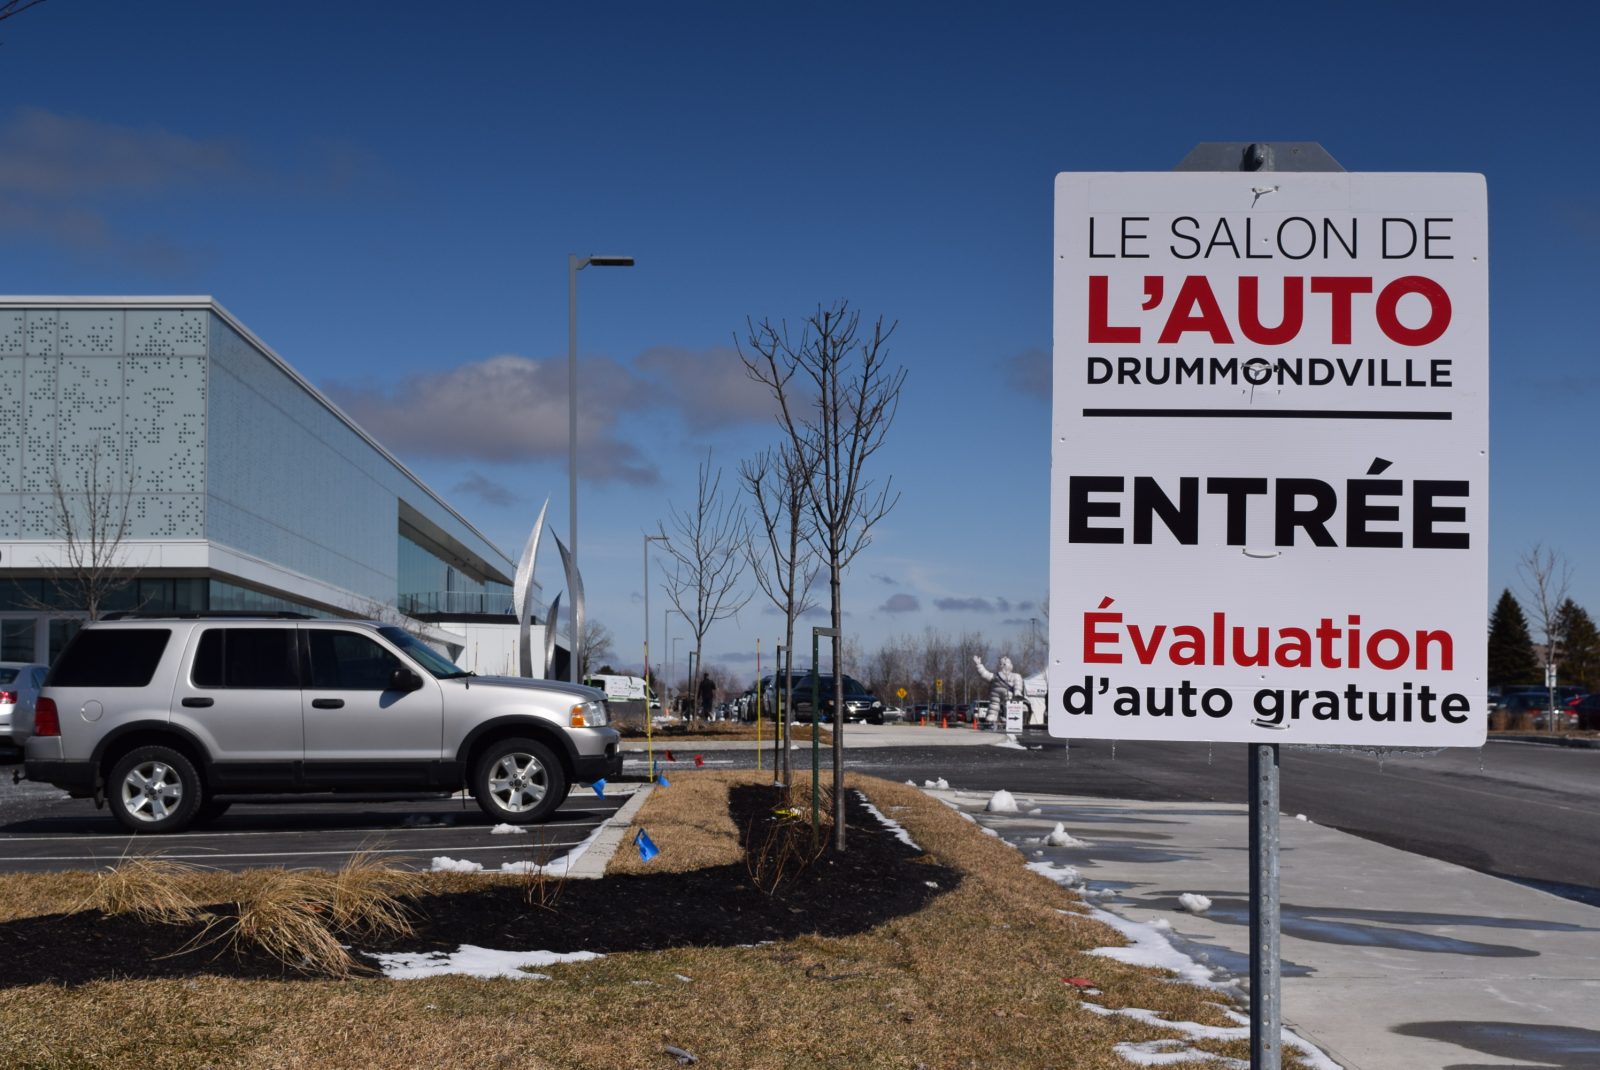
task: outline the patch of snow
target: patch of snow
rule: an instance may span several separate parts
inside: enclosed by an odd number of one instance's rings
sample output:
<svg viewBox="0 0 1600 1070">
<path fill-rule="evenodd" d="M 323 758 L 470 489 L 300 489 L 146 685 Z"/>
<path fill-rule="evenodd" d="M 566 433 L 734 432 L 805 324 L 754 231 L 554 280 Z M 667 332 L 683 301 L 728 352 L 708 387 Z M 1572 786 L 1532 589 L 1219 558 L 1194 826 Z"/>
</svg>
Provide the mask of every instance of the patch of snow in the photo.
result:
<svg viewBox="0 0 1600 1070">
<path fill-rule="evenodd" d="M 1160 918 L 1155 920 L 1151 923 L 1152 927 L 1159 931 L 1164 932 L 1170 931 L 1172 927 L 1170 921 L 1164 918 Z"/>
<path fill-rule="evenodd" d="M 1091 905 L 1091 916 L 1118 931 L 1130 944 L 1124 947 L 1109 947 L 1092 949 L 1087 953 L 1138 966 L 1146 966 L 1170 970 L 1185 982 L 1212 989 L 1224 988 L 1213 977 L 1214 971 L 1175 949 L 1164 933 L 1151 925 L 1132 921 Z"/>
<path fill-rule="evenodd" d="M 500 835 L 526 833 L 526 827 L 505 823 L 501 823 L 496 825 L 490 830 L 491 834 Z"/>
<path fill-rule="evenodd" d="M 500 951 L 463 944 L 456 952 L 374 953 L 368 956 L 377 961 L 385 977 L 398 980 L 413 979 L 449 974 L 463 974 L 480 978 L 549 979 L 547 974 L 528 972 L 532 968 L 597 959 L 604 956 L 591 952 L 558 953 L 543 951 Z"/>
<path fill-rule="evenodd" d="M 470 873 L 482 872 L 483 864 L 467 860 L 458 860 L 443 856 L 434 856 L 431 861 L 431 871 L 436 872 L 447 872 Z"/>
<path fill-rule="evenodd" d="M 923 787 L 927 789 L 933 789 L 944 790 L 949 788 L 949 784 L 947 780 L 941 777 L 935 781 L 931 780 L 924 781 Z"/>
<path fill-rule="evenodd" d="M 1198 915 L 1206 912 L 1213 903 L 1207 896 L 1194 893 L 1182 893 L 1179 898 L 1180 906 L 1190 913 Z"/>
<path fill-rule="evenodd" d="M 1053 830 L 1042 841 L 1049 846 L 1062 847 L 1078 847 L 1087 846 L 1084 842 L 1072 837 L 1065 829 L 1063 823 L 1058 822 Z"/>
<path fill-rule="evenodd" d="M 1114 1045 L 1113 1051 L 1127 1061 L 1142 1066 L 1167 1066 L 1193 1062 L 1204 1062 L 1209 1065 L 1225 1067 L 1229 1070 L 1251 1070 L 1247 1061 L 1219 1055 L 1188 1046 L 1182 1040 L 1156 1040 L 1144 1042 L 1122 1042 Z"/>
<path fill-rule="evenodd" d="M 856 795 L 867 811 L 875 817 L 895 834 L 896 838 L 914 850 L 923 851 L 920 847 L 909 835 L 902 825 L 888 817 L 870 802 L 864 793 L 857 791 Z"/>
<path fill-rule="evenodd" d="M 1138 1008 L 1113 1009 L 1085 1002 L 1078 1005 L 1098 1015 L 1127 1017 L 1147 1025 L 1177 1032 L 1189 1040 L 1248 1041 L 1250 1034 L 1250 1018 L 1225 1006 L 1217 1008 L 1227 1017 L 1239 1025 L 1232 1027 L 1208 1026 L 1186 1021 L 1170 1021 L 1151 1011 Z M 1284 1045 L 1295 1049 L 1306 1064 L 1316 1070 L 1342 1070 L 1339 1066 L 1320 1050 L 1285 1027 L 1282 1032 Z M 1236 1066 L 1248 1070 L 1248 1064 L 1220 1056 L 1211 1055 L 1206 1057 L 1230 1067 Z M 1159 1062 L 1147 1062 L 1142 1065 L 1167 1065 Z M 1122 1045 L 1116 1047 L 1120 1055 Z"/>
<path fill-rule="evenodd" d="M 693 978 L 680 973 L 674 973 L 673 977 L 677 980 L 684 983 L 692 983 Z"/>
<path fill-rule="evenodd" d="M 992 746 L 1001 748 L 1010 749 L 1026 750 L 1027 748 L 1017 740 L 1015 735 L 1007 734 L 1004 739 L 996 741 Z"/>
<path fill-rule="evenodd" d="M 1000 833 L 994 829 L 984 826 L 980 826 L 980 831 L 986 835 L 995 838 L 1001 838 Z"/>
<path fill-rule="evenodd" d="M 1035 807 L 1027 811 L 1028 816 L 1033 816 L 1042 814 L 1042 808 L 1038 807 Z"/>
<path fill-rule="evenodd" d="M 1025 863 L 1027 869 L 1069 888 L 1076 886 L 1080 881 L 1079 871 L 1074 866 L 1065 866 L 1057 867 L 1052 861 Z"/>
<path fill-rule="evenodd" d="M 985 806 L 985 811 L 993 813 L 1019 813 L 1019 807 L 1013 795 L 1007 791 L 1001 789 L 992 794 Z"/>
<path fill-rule="evenodd" d="M 1295 814 L 1295 820 L 1309 823 L 1308 815 L 1302 814 Z"/>
</svg>

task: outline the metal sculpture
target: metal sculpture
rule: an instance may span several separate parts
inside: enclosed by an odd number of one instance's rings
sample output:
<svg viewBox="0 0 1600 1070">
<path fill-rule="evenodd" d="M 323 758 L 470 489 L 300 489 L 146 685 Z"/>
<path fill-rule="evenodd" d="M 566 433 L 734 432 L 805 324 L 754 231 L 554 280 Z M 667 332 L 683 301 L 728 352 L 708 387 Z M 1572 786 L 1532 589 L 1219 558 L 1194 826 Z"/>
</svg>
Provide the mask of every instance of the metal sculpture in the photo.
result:
<svg viewBox="0 0 1600 1070">
<path fill-rule="evenodd" d="M 534 677 L 531 644 L 531 628 L 533 611 L 534 567 L 549 502 L 548 497 L 541 509 L 517 566 L 513 593 L 514 611 L 518 629 L 517 660 L 517 676 Z M 548 652 L 545 658 L 546 669 L 549 663 Z M 547 634 L 553 634 L 553 629 L 547 628 Z M 546 674 L 542 669 L 539 676 Z"/>
</svg>

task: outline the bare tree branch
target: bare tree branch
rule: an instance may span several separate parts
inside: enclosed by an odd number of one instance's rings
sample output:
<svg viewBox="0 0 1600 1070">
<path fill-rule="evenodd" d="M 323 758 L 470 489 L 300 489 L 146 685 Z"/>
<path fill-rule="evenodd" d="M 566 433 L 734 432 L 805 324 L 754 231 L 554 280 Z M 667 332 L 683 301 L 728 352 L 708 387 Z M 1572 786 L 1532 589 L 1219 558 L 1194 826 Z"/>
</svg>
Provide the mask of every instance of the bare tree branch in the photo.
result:
<svg viewBox="0 0 1600 1070">
<path fill-rule="evenodd" d="M 695 640 L 695 664 L 703 667 L 704 637 L 717 620 L 733 616 L 748 603 L 753 593 L 740 594 L 737 589 L 745 564 L 749 533 L 742 509 L 724 498 L 720 490 L 721 470 L 712 475 L 710 451 L 705 463 L 698 467 L 697 500 L 691 509 L 668 508 L 674 533 L 664 545 L 674 563 L 663 585 L 670 601 L 688 623 Z"/>
<path fill-rule="evenodd" d="M 1522 586 L 1531 606 L 1533 622 L 1543 634 L 1544 663 L 1547 667 L 1556 665 L 1561 627 L 1561 608 L 1568 598 L 1572 569 L 1563 553 L 1536 543 L 1532 548 L 1519 558 L 1517 570 Z M 1560 726 L 1555 715 L 1557 703 L 1553 688 L 1548 698 L 1551 730 L 1558 730 Z"/>
<path fill-rule="evenodd" d="M 815 519 L 809 539 L 829 571 L 831 622 L 834 633 L 834 792 L 836 849 L 844 849 L 843 790 L 843 672 L 840 651 L 842 618 L 841 571 L 870 543 L 871 530 L 899 501 L 889 478 L 879 487 L 865 475 L 867 462 L 880 450 L 896 413 L 907 370 L 888 366 L 888 342 L 897 325 L 876 319 L 869 335 L 862 334 L 860 314 L 842 301 L 811 314 L 796 338 L 785 322 L 747 322 L 746 338 L 734 340 L 749 376 L 769 388 L 778 404 L 778 420 L 793 452 L 809 472 L 807 494 Z"/>
<path fill-rule="evenodd" d="M 785 650 L 792 654 L 796 619 L 817 604 L 810 593 L 819 570 L 814 549 L 810 544 L 812 521 L 806 509 L 810 472 L 792 448 L 782 447 L 767 450 L 740 465 L 741 480 L 756 503 L 765 545 L 751 537 L 746 553 L 758 586 L 785 616 Z M 788 717 L 780 719 L 782 778 L 788 784 L 792 775 L 789 748 Z M 782 711 L 793 707 L 793 680 L 780 663 L 774 690 L 782 689 Z"/>
<path fill-rule="evenodd" d="M 46 1 L 44 0 L 5 0 L 0 3 L 0 22 L 20 14 L 25 11 Z"/>
<path fill-rule="evenodd" d="M 129 566 L 125 545 L 131 525 L 131 503 L 137 486 L 133 475 L 124 471 L 121 479 L 103 458 L 102 440 L 96 438 L 87 448 L 78 482 L 61 473 L 59 445 L 51 450 L 50 500 L 55 529 L 63 544 L 63 561 L 53 569 L 49 581 L 56 595 L 51 603 L 28 598 L 31 607 L 38 610 L 81 609 L 90 620 L 100 619 L 109 598 L 135 581 L 140 570 Z"/>
</svg>

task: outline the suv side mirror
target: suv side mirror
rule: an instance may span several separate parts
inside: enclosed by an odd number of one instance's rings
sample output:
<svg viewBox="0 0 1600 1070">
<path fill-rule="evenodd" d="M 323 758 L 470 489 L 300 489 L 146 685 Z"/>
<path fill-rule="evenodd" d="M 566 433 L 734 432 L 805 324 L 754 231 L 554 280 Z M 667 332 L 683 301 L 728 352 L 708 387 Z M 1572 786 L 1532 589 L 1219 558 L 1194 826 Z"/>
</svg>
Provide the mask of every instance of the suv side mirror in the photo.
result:
<svg viewBox="0 0 1600 1070">
<path fill-rule="evenodd" d="M 402 667 L 394 670 L 391 675 L 388 690 L 404 692 L 412 692 L 422 689 L 423 681 L 416 673 L 409 669 Z"/>
</svg>

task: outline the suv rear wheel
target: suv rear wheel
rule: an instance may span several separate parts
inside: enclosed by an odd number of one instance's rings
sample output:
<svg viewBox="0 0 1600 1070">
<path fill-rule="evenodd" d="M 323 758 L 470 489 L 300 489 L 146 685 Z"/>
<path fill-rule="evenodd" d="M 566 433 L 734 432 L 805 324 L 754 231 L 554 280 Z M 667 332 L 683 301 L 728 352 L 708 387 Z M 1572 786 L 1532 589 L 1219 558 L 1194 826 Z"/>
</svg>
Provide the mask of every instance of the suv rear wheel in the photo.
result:
<svg viewBox="0 0 1600 1070">
<path fill-rule="evenodd" d="M 193 820 L 202 798 L 200 779 L 193 763 L 182 753 L 165 746 L 151 745 L 135 748 L 119 759 L 111 769 L 107 791 L 113 814 L 122 825 L 134 833 L 160 834 L 180 831 Z"/>
<path fill-rule="evenodd" d="M 532 824 L 546 819 L 566 799 L 568 787 L 564 770 L 550 749 L 542 743 L 527 738 L 509 738 L 490 744 L 480 758 L 473 773 L 472 790 L 481 808 L 497 821 L 513 824 Z"/>
</svg>

